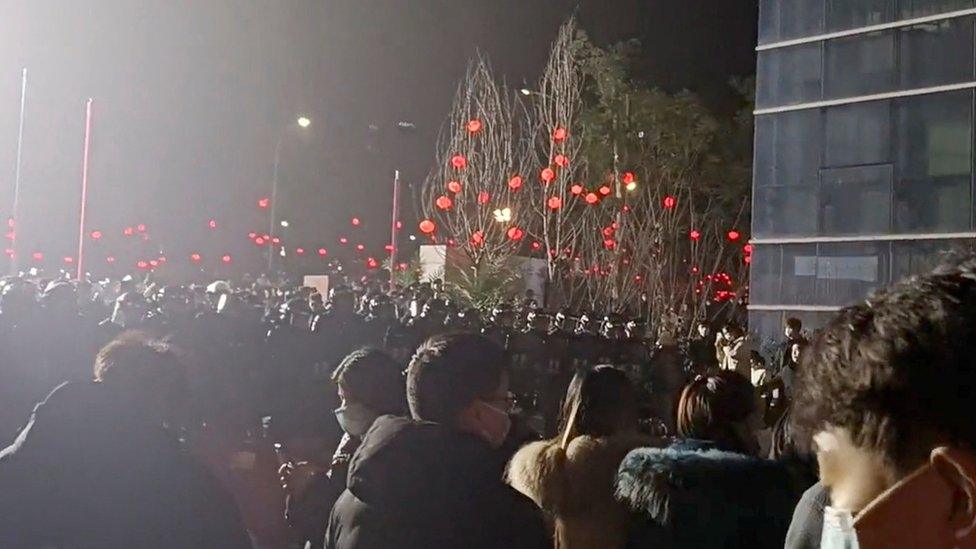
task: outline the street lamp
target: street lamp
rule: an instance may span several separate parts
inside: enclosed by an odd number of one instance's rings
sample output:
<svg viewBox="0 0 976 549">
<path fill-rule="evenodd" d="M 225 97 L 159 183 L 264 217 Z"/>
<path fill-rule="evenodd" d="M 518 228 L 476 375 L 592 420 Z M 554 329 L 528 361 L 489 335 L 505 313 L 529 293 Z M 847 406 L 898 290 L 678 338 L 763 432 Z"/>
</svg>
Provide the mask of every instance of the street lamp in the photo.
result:
<svg viewBox="0 0 976 549">
<path fill-rule="evenodd" d="M 287 228 L 289 227 L 289 223 L 287 220 L 283 220 L 280 222 L 280 226 L 283 228 Z"/>
<path fill-rule="evenodd" d="M 283 128 L 279 135 L 275 149 L 274 158 L 272 188 L 269 222 L 269 234 L 273 234 L 275 230 L 277 200 L 278 178 L 281 148 L 284 137 L 291 124 Z M 274 245 L 268 245 L 268 275 L 273 277 Z M 308 128 L 311 124 L 311 119 L 305 116 L 299 116 L 296 121 L 297 125 L 303 129 Z M 282 226 L 287 228 L 287 221 L 283 221 Z"/>
</svg>

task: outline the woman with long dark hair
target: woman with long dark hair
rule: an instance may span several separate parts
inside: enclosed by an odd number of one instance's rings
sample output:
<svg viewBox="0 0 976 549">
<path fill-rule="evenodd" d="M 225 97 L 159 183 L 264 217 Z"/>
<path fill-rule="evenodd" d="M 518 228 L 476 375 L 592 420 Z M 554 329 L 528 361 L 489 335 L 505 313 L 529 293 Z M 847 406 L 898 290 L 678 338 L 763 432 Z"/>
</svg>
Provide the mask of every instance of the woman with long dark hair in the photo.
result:
<svg viewBox="0 0 976 549">
<path fill-rule="evenodd" d="M 650 441 L 637 435 L 638 420 L 635 389 L 625 374 L 614 367 L 604 365 L 578 372 L 571 382 L 562 409 L 559 432 L 555 438 L 532 443 L 522 448 L 512 459 L 507 470 L 508 482 L 539 505 L 554 522 L 556 548 L 606 548 L 623 547 L 626 541 L 628 513 L 625 507 L 614 499 L 613 488 L 614 478 L 622 458 L 632 449 L 646 444 Z"/>
</svg>

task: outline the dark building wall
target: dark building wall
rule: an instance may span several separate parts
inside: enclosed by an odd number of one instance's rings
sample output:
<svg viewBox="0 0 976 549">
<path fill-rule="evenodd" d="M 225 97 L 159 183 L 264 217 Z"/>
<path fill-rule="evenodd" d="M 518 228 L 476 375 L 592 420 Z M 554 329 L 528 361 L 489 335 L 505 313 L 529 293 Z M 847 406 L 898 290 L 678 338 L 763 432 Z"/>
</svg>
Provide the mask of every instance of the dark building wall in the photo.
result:
<svg viewBox="0 0 976 549">
<path fill-rule="evenodd" d="M 893 281 L 928 268 L 949 250 L 970 248 L 974 240 L 973 143 L 974 83 L 976 79 L 976 3 L 972 0 L 763 0 L 760 5 L 753 208 L 754 259 L 751 280 L 750 325 L 763 336 L 778 333 L 785 316 L 799 316 L 816 325 L 829 317 L 831 311 L 858 300 Z"/>
</svg>

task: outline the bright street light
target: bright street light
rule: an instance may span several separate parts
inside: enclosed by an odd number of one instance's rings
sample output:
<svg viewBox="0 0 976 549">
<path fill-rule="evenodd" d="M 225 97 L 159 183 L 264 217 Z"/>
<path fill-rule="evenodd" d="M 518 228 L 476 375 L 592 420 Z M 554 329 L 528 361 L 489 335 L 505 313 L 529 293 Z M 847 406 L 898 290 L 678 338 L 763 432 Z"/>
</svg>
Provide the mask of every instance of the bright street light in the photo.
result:
<svg viewBox="0 0 976 549">
<path fill-rule="evenodd" d="M 289 227 L 289 223 L 287 220 L 283 220 L 280 222 L 280 226 L 283 228 L 287 228 Z"/>
<path fill-rule="evenodd" d="M 311 123 L 310 119 L 304 116 L 300 116 L 297 120 L 298 125 L 303 128 L 307 128 Z"/>
</svg>

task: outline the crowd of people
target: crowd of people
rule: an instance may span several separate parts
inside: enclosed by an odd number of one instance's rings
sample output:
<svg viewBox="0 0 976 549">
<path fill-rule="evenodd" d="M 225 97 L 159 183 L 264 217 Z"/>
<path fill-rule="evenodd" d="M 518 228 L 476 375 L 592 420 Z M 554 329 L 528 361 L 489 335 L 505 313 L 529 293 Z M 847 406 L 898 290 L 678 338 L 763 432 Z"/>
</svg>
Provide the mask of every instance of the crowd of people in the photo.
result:
<svg viewBox="0 0 976 549">
<path fill-rule="evenodd" d="M 976 387 L 976 360 L 968 345 L 976 328 L 976 259 L 960 259 L 924 276 L 893 287 L 839 313 L 827 326 L 811 334 L 790 318 L 776 352 L 763 357 L 744 326 L 669 315 L 654 325 L 610 316 L 543 310 L 530 293 L 483 311 L 458 306 L 438 281 L 388 291 L 378 283 L 342 284 L 323 296 L 316 289 L 272 284 L 265 278 L 248 284 L 170 285 L 128 278 L 109 284 L 15 276 L 0 281 L 0 435 L 0 547 L 276 547 L 373 548 L 402 547 L 663 547 L 976 547 L 976 433 L 966 407 Z"/>
</svg>

